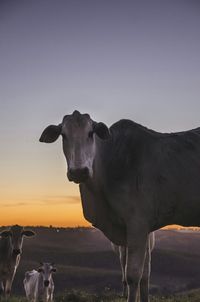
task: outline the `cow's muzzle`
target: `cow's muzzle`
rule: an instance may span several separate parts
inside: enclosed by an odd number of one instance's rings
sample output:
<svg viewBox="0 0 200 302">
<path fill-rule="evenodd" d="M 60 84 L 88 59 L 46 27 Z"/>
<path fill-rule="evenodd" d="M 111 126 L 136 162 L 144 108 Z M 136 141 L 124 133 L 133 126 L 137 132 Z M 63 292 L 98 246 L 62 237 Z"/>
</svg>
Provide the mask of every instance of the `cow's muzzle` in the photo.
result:
<svg viewBox="0 0 200 302">
<path fill-rule="evenodd" d="M 21 254 L 21 250 L 19 249 L 13 249 L 13 254 L 17 256 L 17 255 Z"/>
<path fill-rule="evenodd" d="M 49 280 L 45 280 L 44 282 L 44 286 L 47 287 L 49 286 Z"/>
<path fill-rule="evenodd" d="M 78 184 L 78 183 L 82 183 L 86 181 L 88 179 L 89 175 L 89 169 L 86 167 L 79 169 L 69 169 L 67 174 L 67 178 L 68 176 L 69 181 L 72 181 Z"/>
</svg>

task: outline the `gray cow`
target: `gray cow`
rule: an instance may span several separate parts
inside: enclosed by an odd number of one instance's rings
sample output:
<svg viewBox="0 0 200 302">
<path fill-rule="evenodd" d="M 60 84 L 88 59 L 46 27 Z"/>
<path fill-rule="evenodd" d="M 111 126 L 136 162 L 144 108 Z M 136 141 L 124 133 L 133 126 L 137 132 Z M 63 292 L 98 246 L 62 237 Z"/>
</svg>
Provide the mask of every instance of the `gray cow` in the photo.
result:
<svg viewBox="0 0 200 302">
<path fill-rule="evenodd" d="M 148 258 L 146 257 L 144 265 L 143 273 L 141 278 L 140 285 L 138 289 L 138 295 L 137 293 L 138 301 L 139 302 L 140 302 L 140 297 L 143 297 L 146 293 L 147 288 L 149 288 L 150 275 L 151 271 L 151 253 L 154 248 L 155 244 L 155 235 L 153 231 L 149 236 L 147 247 L 147 253 L 149 256 Z M 116 254 L 118 255 L 120 263 L 122 275 L 122 285 L 123 287 L 122 296 L 125 297 L 127 296 L 127 291 L 126 272 L 127 252 L 127 247 L 125 246 L 119 246 L 111 242 L 111 245 Z"/>
<path fill-rule="evenodd" d="M 49 143 L 54 142 L 61 134 L 63 142 L 63 149 L 68 167 L 67 175 L 69 180 L 79 184 L 84 216 L 89 221 L 98 228 L 114 243 L 118 245 L 127 246 L 126 280 L 128 285 L 128 302 L 136 302 L 138 289 L 143 272 L 145 258 L 150 256 L 147 252 L 148 235 L 155 230 L 170 224 L 177 224 L 185 226 L 200 226 L 200 128 L 178 133 L 165 134 L 151 130 L 130 120 L 120 120 L 109 128 L 103 123 L 98 123 L 92 120 L 88 114 L 81 114 L 77 110 L 73 114 L 64 116 L 62 123 L 58 125 L 51 125 L 44 130 L 39 141 Z M 140 298 L 142 302 L 149 302 L 147 287 L 145 295 Z"/>
<path fill-rule="evenodd" d="M 22 227 L 17 225 L 14 225 L 7 230 L 3 230 L 0 234 L 0 290 L 0 297 L 3 293 L 6 297 L 9 297 L 11 290 L 14 277 L 18 266 L 20 261 L 22 251 L 23 239 L 24 236 L 30 237 L 35 235 L 35 233 L 31 230 L 26 230 Z"/>
</svg>

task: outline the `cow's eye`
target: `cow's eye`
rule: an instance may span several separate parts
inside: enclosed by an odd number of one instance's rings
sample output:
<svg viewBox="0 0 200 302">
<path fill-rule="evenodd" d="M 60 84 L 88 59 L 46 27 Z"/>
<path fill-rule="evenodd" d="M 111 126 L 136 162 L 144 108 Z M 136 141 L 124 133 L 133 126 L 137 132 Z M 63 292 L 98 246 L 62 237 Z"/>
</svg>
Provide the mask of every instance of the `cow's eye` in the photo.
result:
<svg viewBox="0 0 200 302">
<path fill-rule="evenodd" d="M 44 271 L 41 267 L 40 269 L 39 267 L 38 272 L 40 272 L 44 273 Z"/>
<path fill-rule="evenodd" d="M 93 131 L 89 131 L 88 136 L 89 138 L 93 138 L 93 134 L 94 132 Z"/>
</svg>

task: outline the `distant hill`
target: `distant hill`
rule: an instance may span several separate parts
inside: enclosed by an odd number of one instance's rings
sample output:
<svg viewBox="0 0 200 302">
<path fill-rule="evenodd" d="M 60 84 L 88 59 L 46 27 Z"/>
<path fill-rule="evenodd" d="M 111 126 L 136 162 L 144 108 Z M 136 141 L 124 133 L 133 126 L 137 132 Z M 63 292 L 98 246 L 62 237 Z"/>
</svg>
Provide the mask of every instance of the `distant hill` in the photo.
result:
<svg viewBox="0 0 200 302">
<path fill-rule="evenodd" d="M 56 263 L 58 270 L 54 277 L 57 293 L 72 289 L 82 289 L 87 291 L 99 293 L 105 290 L 112 290 L 120 292 L 121 288 L 121 276 L 118 258 L 111 249 L 110 243 L 99 230 L 91 228 L 55 228 L 35 227 L 33 228 L 37 235 L 33 238 L 24 240 L 24 245 L 22 259 L 13 286 L 13 292 L 19 294 L 24 294 L 23 285 L 23 280 L 25 271 L 37 268 L 40 261 L 52 261 Z M 186 291 L 200 287 L 200 232 L 181 230 L 183 231 L 161 230 L 156 232 L 156 246 L 152 256 L 151 294 L 171 294 Z"/>
</svg>

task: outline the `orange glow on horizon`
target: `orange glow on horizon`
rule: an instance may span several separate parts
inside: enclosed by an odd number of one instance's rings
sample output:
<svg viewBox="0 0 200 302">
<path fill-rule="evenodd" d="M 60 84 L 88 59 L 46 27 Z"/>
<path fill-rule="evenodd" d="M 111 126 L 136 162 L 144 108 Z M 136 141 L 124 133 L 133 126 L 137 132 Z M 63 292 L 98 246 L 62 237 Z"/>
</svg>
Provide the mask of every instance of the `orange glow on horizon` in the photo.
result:
<svg viewBox="0 0 200 302">
<path fill-rule="evenodd" d="M 11 193 L 0 200 L 0 211 L 1 215 L 0 220 L 0 226 L 5 226 L 10 225 L 17 224 L 25 226 L 45 226 L 49 227 L 50 225 L 54 227 L 77 227 L 79 226 L 88 227 L 92 225 L 84 219 L 83 214 L 80 196 L 74 195 L 70 196 L 62 195 L 45 195 L 38 197 L 38 195 L 33 196 L 32 198 L 28 198 L 22 195 L 17 195 L 18 197 Z M 192 227 L 188 228 L 177 225 L 170 225 L 161 229 L 168 230 L 179 230 L 184 229 L 199 230 L 199 227 Z"/>
<path fill-rule="evenodd" d="M 1 211 L 0 225 L 9 225 L 18 224 L 22 225 L 43 226 L 49 226 L 68 227 L 87 226 L 91 225 L 84 219 L 82 211 L 82 207 L 79 196 L 62 196 L 60 197 L 49 197 L 45 199 L 34 199 L 27 201 L 19 200 L 3 202 L 0 203 L 0 213 Z"/>
</svg>

